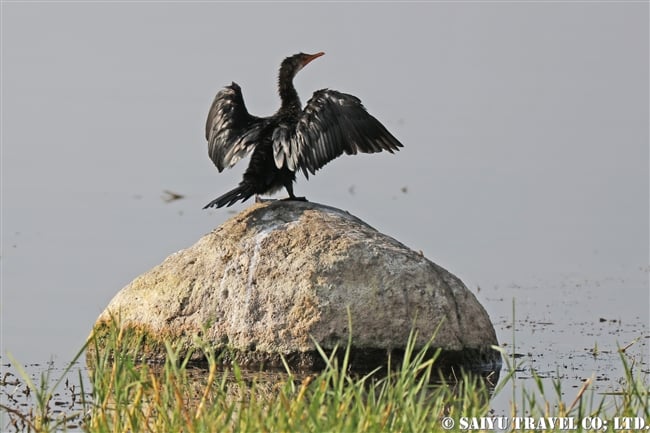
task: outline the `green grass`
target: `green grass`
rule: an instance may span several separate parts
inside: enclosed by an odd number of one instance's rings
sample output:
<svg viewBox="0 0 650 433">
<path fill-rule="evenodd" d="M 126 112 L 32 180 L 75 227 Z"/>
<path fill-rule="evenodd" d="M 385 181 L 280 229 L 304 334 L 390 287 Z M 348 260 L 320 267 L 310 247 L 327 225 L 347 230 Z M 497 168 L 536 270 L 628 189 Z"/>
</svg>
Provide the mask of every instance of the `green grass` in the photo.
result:
<svg viewBox="0 0 650 433">
<path fill-rule="evenodd" d="M 12 361 L 30 390 L 33 405 L 27 413 L 3 406 L 15 426 L 20 425 L 25 432 L 47 432 L 65 430 L 71 419 L 81 422 L 85 431 L 94 433 L 147 432 L 428 432 L 442 431 L 441 419 L 449 416 L 456 424 L 450 431 L 459 431 L 459 418 L 493 416 L 490 411 L 490 393 L 512 393 L 509 417 L 518 416 L 546 417 L 563 416 L 576 418 L 576 424 L 584 417 L 600 417 L 611 425 L 614 417 L 640 417 L 650 422 L 649 388 L 646 376 L 638 371 L 622 349 L 619 355 L 625 374 L 618 392 L 603 395 L 591 391 L 589 381 L 568 400 L 563 402 L 562 380 L 554 380 L 552 389 L 545 389 L 542 379 L 535 377 L 533 390 L 515 386 L 515 365 L 510 364 L 506 352 L 507 372 L 493 390 L 481 378 L 462 374 L 455 383 L 445 383 L 433 367 L 434 359 L 426 356 L 427 348 L 416 350 L 411 337 L 402 363 L 388 367 L 388 374 L 376 372 L 360 376 L 348 373 L 349 346 L 342 357 L 320 353 L 327 361 L 327 368 L 320 373 L 271 375 L 246 373 L 234 365 L 225 370 L 207 349 L 208 369 L 197 370 L 190 365 L 187 357 L 180 359 L 173 347 L 167 346 L 167 360 L 164 365 L 147 365 L 136 362 L 138 354 L 133 352 L 134 343 L 115 327 L 102 343 L 107 350 L 93 350 L 92 369 L 88 372 L 94 387 L 81 402 L 81 410 L 53 417 L 49 405 L 53 391 L 59 384 L 44 376 L 37 382 L 32 381 L 16 362 Z M 198 350 L 206 345 L 197 340 Z"/>
</svg>

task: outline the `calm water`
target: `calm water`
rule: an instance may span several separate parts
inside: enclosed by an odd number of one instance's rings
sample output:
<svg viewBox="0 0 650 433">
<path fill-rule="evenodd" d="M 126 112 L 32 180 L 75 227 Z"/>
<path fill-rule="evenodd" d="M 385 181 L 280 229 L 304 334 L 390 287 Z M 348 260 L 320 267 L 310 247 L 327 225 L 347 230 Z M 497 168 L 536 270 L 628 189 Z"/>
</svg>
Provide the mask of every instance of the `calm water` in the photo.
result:
<svg viewBox="0 0 650 433">
<path fill-rule="evenodd" d="M 648 259 L 648 4 L 641 3 L 509 4 L 505 3 L 332 5 L 282 4 L 21 4 L 3 4 L 2 172 L 1 333 L 2 365 L 7 364 L 7 353 L 38 371 L 50 361 L 58 368 L 71 358 L 87 336 L 96 317 L 121 287 L 230 217 L 230 210 L 202 211 L 200 207 L 238 182 L 244 166 L 218 175 L 208 158 L 203 133 L 205 115 L 216 90 L 235 79 L 241 86 L 250 112 L 265 116 L 277 109 L 276 70 L 282 57 L 299 51 L 328 53 L 302 71 L 295 82 L 304 102 L 315 88 L 329 87 L 355 94 L 406 146 L 399 154 L 346 157 L 329 164 L 309 182 L 299 179 L 295 193 L 348 211 L 427 256 L 463 279 L 490 312 L 501 342 L 512 344 L 512 302 L 515 298 L 516 349 L 533 368 L 548 374 L 559 371 L 574 380 L 594 374 L 610 377 L 598 383 L 606 388 L 617 380 L 615 346 L 642 337 L 633 347 L 647 371 L 649 314 Z M 185 195 L 182 200 L 166 203 L 164 189 Z M 596 359 L 587 352 L 596 344 L 602 353 Z"/>
</svg>

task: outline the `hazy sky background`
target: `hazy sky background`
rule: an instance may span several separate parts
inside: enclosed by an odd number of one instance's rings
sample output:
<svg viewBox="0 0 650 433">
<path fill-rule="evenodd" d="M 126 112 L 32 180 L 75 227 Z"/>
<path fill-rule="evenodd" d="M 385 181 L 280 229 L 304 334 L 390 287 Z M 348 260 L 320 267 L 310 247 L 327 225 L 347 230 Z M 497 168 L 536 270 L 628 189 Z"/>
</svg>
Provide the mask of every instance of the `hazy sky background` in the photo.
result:
<svg viewBox="0 0 650 433">
<path fill-rule="evenodd" d="M 233 80 L 241 85 L 248 108 L 255 115 L 270 115 L 278 108 L 277 71 L 281 59 L 297 52 L 327 52 L 299 73 L 295 83 L 304 103 L 315 89 L 328 87 L 356 95 L 406 146 L 399 154 L 343 157 L 328 165 L 307 183 L 300 175 L 295 194 L 347 210 L 460 276 L 470 287 L 568 278 L 620 278 L 632 285 L 648 284 L 648 129 L 648 4 L 644 2 L 501 2 L 333 4 L 283 3 L 67 3 L 2 3 L 2 352 L 9 350 L 25 361 L 53 354 L 67 359 L 86 337 L 96 317 L 120 288 L 173 252 L 186 247 L 233 214 L 227 210 L 203 211 L 201 206 L 238 184 L 245 163 L 219 175 L 208 157 L 203 125 L 214 94 Z M 160 199 L 165 188 L 187 197 L 169 204 Z M 629 302 L 649 305 L 647 296 Z M 252 203 L 234 206 L 236 212 Z"/>
</svg>

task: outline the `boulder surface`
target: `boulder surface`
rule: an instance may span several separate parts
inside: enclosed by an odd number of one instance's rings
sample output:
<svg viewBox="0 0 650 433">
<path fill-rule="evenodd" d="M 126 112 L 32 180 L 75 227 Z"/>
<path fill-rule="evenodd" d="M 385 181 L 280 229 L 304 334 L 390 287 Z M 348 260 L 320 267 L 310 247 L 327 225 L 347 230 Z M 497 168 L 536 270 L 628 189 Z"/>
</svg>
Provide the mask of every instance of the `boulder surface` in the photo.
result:
<svg viewBox="0 0 650 433">
<path fill-rule="evenodd" d="M 146 345 L 141 354 L 145 360 L 162 360 L 166 355 L 164 341 L 170 341 L 183 355 L 196 346 L 197 336 L 212 350 L 245 365 L 262 364 L 270 367 L 281 365 L 281 355 L 295 368 L 316 368 L 322 365 L 322 360 L 315 347 L 314 341 L 324 348 L 345 347 L 351 337 L 352 358 L 358 367 L 404 350 L 412 329 L 417 331 L 417 346 L 422 346 L 435 334 L 431 347 L 443 349 L 441 359 L 473 369 L 494 370 L 500 366 L 501 356 L 489 346 L 497 344 L 495 331 L 484 308 L 458 278 L 396 240 L 379 232 L 345 211 L 311 202 L 275 201 L 251 206 L 202 238 L 192 246 L 171 255 L 159 265 L 138 277 L 115 296 L 95 324 L 94 332 L 99 342 L 113 320 L 145 337 Z M 198 360 L 203 353 L 194 350 L 194 359 Z"/>
</svg>

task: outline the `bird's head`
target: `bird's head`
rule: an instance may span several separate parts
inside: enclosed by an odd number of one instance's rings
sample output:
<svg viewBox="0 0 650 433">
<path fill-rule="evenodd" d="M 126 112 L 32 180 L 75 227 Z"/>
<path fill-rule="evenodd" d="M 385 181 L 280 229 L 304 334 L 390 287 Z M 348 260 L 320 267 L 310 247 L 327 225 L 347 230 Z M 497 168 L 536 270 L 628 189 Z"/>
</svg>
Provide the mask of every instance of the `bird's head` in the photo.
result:
<svg viewBox="0 0 650 433">
<path fill-rule="evenodd" d="M 311 54 L 299 53 L 289 57 L 285 58 L 282 63 L 280 69 L 280 74 L 286 76 L 293 78 L 297 72 L 301 70 L 305 66 L 313 60 L 325 54 L 324 52 L 319 52 L 315 54 Z"/>
</svg>

